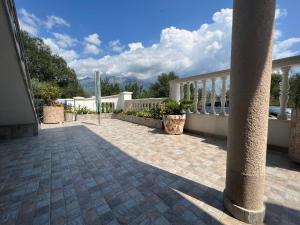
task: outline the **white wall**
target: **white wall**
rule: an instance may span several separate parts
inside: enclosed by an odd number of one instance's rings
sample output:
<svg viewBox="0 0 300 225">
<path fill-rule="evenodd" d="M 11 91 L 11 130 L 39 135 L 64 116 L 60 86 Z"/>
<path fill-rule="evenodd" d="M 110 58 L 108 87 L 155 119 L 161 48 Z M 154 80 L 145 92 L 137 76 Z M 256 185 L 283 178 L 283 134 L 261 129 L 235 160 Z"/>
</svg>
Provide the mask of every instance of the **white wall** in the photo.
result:
<svg viewBox="0 0 300 225">
<path fill-rule="evenodd" d="M 77 109 L 80 107 L 87 107 L 87 109 L 91 110 L 96 111 L 96 108 L 95 97 L 87 98 L 79 97 L 75 97 L 72 99 L 62 99 L 58 100 L 61 102 L 65 101 L 65 105 L 66 104 L 74 108 L 74 104 L 75 105 L 75 109 Z M 108 102 L 109 103 L 114 103 L 115 110 L 116 109 L 124 109 L 126 99 L 127 100 L 131 100 L 132 96 L 132 92 L 121 92 L 121 93 L 117 95 L 107 96 L 101 97 L 101 102 L 104 103 Z"/>
<path fill-rule="evenodd" d="M 228 116 L 210 115 L 190 113 L 191 114 L 187 114 L 187 118 L 185 126 L 185 129 L 195 132 L 204 133 L 214 135 L 222 136 L 226 137 L 228 129 Z M 268 144 L 280 147 L 288 148 L 289 144 L 290 126 L 290 120 L 285 120 L 269 119 L 268 134 Z"/>
</svg>

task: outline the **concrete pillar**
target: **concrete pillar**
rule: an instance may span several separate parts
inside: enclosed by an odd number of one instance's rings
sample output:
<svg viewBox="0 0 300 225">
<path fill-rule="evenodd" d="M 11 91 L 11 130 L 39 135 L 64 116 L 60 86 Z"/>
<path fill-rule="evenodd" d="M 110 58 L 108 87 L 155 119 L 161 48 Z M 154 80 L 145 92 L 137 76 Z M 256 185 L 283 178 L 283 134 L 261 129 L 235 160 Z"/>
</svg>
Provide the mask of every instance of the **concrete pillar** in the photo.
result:
<svg viewBox="0 0 300 225">
<path fill-rule="evenodd" d="M 202 90 L 202 99 L 201 97 L 202 102 L 202 106 L 201 113 L 206 114 L 207 114 L 206 107 L 206 97 L 207 99 L 206 92 L 206 80 L 202 80 L 202 85 L 203 83 Z"/>
<path fill-rule="evenodd" d="M 194 113 L 199 113 L 198 110 L 198 81 L 194 81 Z"/>
<path fill-rule="evenodd" d="M 224 192 L 224 203 L 225 207 L 233 216 L 242 221 L 253 224 L 259 224 L 263 222 L 265 212 L 265 208 L 263 200 L 264 194 L 266 153 L 270 86 L 272 67 L 272 46 L 274 21 L 276 0 L 234 0 L 233 15 L 232 45 L 231 60 L 231 80 L 229 124 L 228 135 L 227 167 L 226 176 L 226 186 Z"/>
<path fill-rule="evenodd" d="M 282 80 L 280 84 L 280 95 L 279 99 L 280 103 L 280 113 L 278 117 L 278 119 L 286 120 L 287 118 L 286 110 L 289 97 L 288 95 L 289 91 L 289 74 L 291 67 L 289 66 L 285 67 L 284 67 L 281 69 L 282 73 Z"/>
<path fill-rule="evenodd" d="M 222 82 L 221 97 L 221 110 L 220 115 L 221 115 L 225 116 L 226 114 L 225 108 L 226 100 L 226 79 L 227 77 L 225 76 L 223 77 L 222 78 Z"/>
<path fill-rule="evenodd" d="M 174 80 L 172 80 L 169 82 L 170 88 L 170 92 L 169 97 L 174 100 L 179 101 L 180 99 L 180 84 Z"/>
<path fill-rule="evenodd" d="M 180 83 L 180 100 L 183 100 L 184 98 L 184 84 L 182 83 Z"/>
<path fill-rule="evenodd" d="M 215 83 L 216 79 L 214 78 L 211 79 L 212 83 L 212 89 L 210 98 L 211 104 L 211 111 L 210 109 L 211 114 L 216 114 L 215 107 Z"/>
</svg>

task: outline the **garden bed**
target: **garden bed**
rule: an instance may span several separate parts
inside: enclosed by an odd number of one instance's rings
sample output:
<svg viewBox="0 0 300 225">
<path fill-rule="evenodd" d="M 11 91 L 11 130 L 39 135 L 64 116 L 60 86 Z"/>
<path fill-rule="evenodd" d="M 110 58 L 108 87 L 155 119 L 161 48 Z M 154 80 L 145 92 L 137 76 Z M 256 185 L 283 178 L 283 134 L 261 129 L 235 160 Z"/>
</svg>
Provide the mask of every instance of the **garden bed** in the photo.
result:
<svg viewBox="0 0 300 225">
<path fill-rule="evenodd" d="M 150 118 L 140 117 L 132 115 L 128 115 L 120 113 L 121 114 L 113 114 L 112 117 L 113 119 L 117 119 L 130 122 L 141 125 L 147 126 L 153 128 L 159 129 L 163 129 L 163 127 L 162 120 Z"/>
</svg>

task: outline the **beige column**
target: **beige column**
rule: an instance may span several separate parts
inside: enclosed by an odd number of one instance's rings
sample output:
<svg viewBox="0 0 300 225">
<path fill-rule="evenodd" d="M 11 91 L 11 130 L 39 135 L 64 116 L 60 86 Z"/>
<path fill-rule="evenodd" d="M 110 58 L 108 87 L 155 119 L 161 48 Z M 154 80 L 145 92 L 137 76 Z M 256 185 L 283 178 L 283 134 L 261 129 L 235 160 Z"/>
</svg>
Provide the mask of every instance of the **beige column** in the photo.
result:
<svg viewBox="0 0 300 225">
<path fill-rule="evenodd" d="M 206 107 L 206 97 L 207 99 L 206 90 L 206 80 L 202 80 L 202 85 L 203 83 L 202 90 L 202 99 L 201 97 L 202 102 L 202 106 L 201 113 L 206 114 L 207 114 Z"/>
<path fill-rule="evenodd" d="M 194 81 L 194 113 L 199 113 L 198 110 L 198 81 Z"/>
<path fill-rule="evenodd" d="M 210 99 L 211 103 L 211 111 L 210 109 L 211 114 L 216 114 L 215 107 L 215 83 L 216 79 L 214 78 L 211 79 L 212 83 L 212 87 Z"/>
<path fill-rule="evenodd" d="M 278 119 L 284 120 L 288 119 L 287 118 L 286 110 L 289 97 L 288 95 L 289 91 L 289 74 L 291 67 L 289 66 L 285 67 L 284 67 L 281 69 L 282 73 L 282 80 L 280 84 L 280 95 L 279 99 L 280 103 L 280 113 L 278 117 Z"/>
<path fill-rule="evenodd" d="M 242 221 L 253 224 L 259 224 L 263 222 L 265 210 L 263 199 L 264 195 L 267 136 L 270 86 L 272 67 L 272 46 L 274 21 L 276 0 L 234 0 L 231 61 L 231 79 L 229 124 L 228 135 L 227 167 L 226 176 L 226 187 L 224 193 L 224 203 L 225 207 L 233 216 Z"/>
</svg>

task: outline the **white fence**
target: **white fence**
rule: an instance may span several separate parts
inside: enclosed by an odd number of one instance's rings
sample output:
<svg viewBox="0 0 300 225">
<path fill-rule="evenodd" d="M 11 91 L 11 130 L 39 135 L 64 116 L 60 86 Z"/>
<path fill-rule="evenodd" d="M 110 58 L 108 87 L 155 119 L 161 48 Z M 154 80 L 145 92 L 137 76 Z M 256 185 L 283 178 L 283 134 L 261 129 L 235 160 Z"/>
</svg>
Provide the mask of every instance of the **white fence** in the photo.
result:
<svg viewBox="0 0 300 225">
<path fill-rule="evenodd" d="M 159 107 L 159 106 L 165 98 L 146 98 L 144 99 L 138 99 L 126 100 L 125 103 L 125 110 L 132 110 L 136 111 L 141 110 L 148 110 L 155 107 Z"/>
<path fill-rule="evenodd" d="M 75 110 L 85 107 L 90 110 L 95 111 L 96 111 L 96 101 L 95 97 L 88 98 L 80 97 L 75 97 L 71 99 L 59 99 L 59 101 L 71 107 Z M 121 93 L 117 95 L 107 96 L 101 97 L 101 103 L 111 103 L 114 105 L 114 109 L 124 109 L 125 107 L 125 101 L 127 100 L 131 100 L 132 96 L 132 92 L 121 92 Z"/>
</svg>

